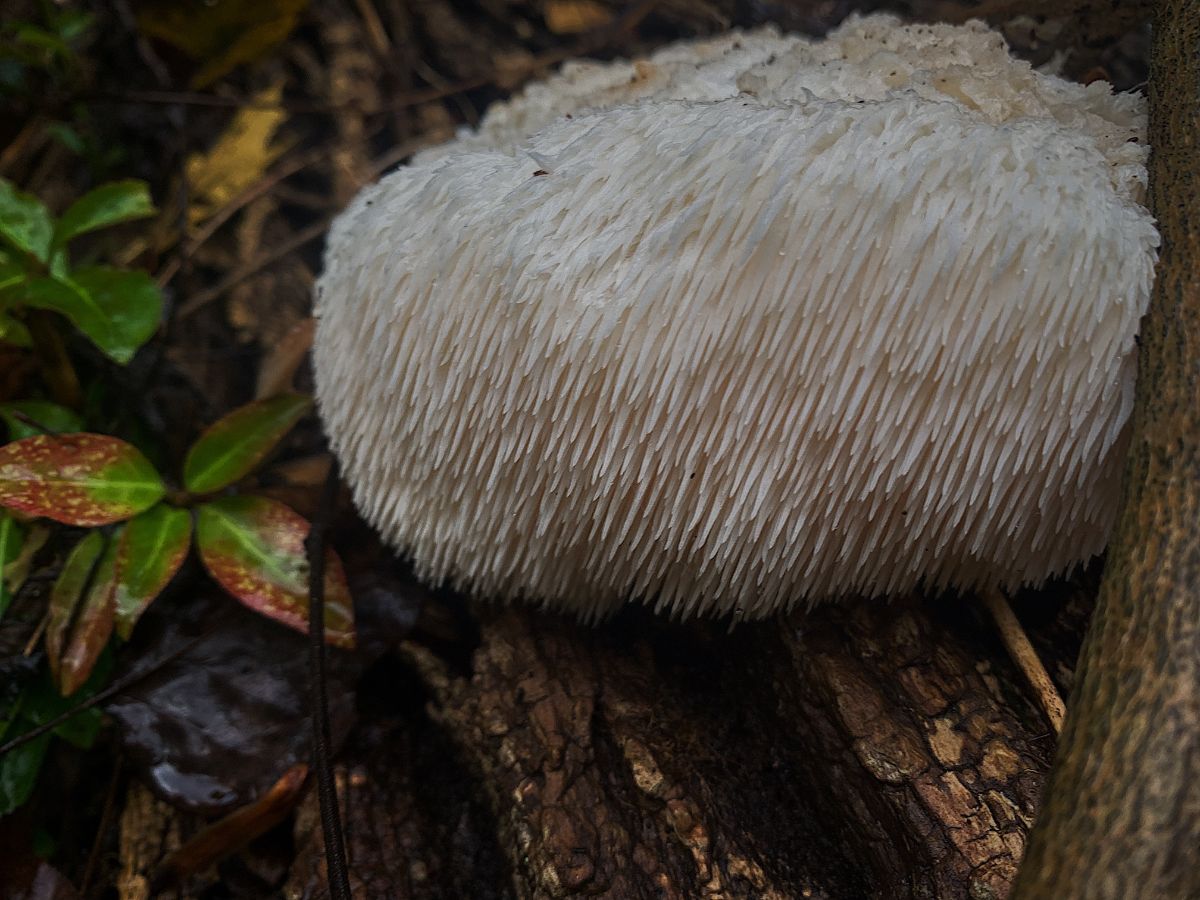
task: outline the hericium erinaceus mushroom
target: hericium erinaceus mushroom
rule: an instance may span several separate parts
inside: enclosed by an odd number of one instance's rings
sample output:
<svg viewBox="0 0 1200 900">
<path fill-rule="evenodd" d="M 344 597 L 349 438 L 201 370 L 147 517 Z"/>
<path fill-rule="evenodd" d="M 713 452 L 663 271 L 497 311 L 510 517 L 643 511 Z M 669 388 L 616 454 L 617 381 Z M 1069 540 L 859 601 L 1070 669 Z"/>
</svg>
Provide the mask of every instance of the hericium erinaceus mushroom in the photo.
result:
<svg viewBox="0 0 1200 900">
<path fill-rule="evenodd" d="M 489 111 L 480 128 L 419 157 L 360 194 L 333 227 L 318 292 L 315 361 L 319 410 L 361 512 L 429 578 L 495 597 L 522 598 L 596 619 L 635 598 L 680 615 L 728 612 L 744 618 L 843 595 L 892 595 L 919 587 L 977 589 L 1036 584 L 1101 551 L 1113 524 L 1135 372 L 1135 335 L 1150 293 L 1158 236 L 1142 198 L 1145 186 L 1144 100 L 1042 74 L 1008 55 L 1003 39 L 984 26 L 908 25 L 881 16 L 851 20 L 819 42 L 763 30 L 674 45 L 636 63 L 576 63 Z"/>
</svg>

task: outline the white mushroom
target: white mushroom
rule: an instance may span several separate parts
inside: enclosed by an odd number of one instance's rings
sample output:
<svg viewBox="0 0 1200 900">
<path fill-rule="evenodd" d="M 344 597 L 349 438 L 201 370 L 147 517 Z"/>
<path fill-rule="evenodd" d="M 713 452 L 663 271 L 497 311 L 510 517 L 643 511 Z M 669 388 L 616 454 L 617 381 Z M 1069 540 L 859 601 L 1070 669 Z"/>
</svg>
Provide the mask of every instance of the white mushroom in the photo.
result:
<svg viewBox="0 0 1200 900">
<path fill-rule="evenodd" d="M 363 192 L 334 226 L 319 291 L 315 360 L 319 408 L 361 512 L 428 577 L 487 595 L 536 601 L 595 619 L 636 598 L 682 615 L 729 612 L 744 618 L 833 597 L 1036 584 L 1102 551 L 1115 516 L 1124 431 L 1132 402 L 1135 334 L 1149 295 L 1158 236 L 1141 199 L 1145 180 L 1142 100 L 1045 76 L 1007 55 L 1002 39 L 982 26 L 901 26 L 885 16 L 851 21 L 819 43 L 763 31 L 666 48 L 645 62 L 577 65 L 490 112 L 478 132 L 421 157 Z"/>
</svg>

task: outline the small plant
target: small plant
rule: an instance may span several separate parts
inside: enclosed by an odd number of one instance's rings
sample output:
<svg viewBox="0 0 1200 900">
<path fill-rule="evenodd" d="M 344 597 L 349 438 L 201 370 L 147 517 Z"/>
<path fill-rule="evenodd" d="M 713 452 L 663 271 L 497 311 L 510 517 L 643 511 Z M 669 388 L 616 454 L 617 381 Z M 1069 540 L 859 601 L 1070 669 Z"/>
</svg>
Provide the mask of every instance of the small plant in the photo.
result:
<svg viewBox="0 0 1200 900">
<path fill-rule="evenodd" d="M 126 364 L 158 327 L 162 308 L 161 292 L 147 273 L 103 265 L 73 266 L 68 250 L 69 242 L 89 232 L 152 215 L 155 211 L 144 182 L 129 180 L 103 184 L 73 203 L 56 221 L 40 199 L 17 190 L 11 183 L 0 178 L 0 340 L 28 347 L 33 341 L 27 321 L 30 310 L 43 309 L 65 316 L 107 356 L 119 364 Z"/>
<path fill-rule="evenodd" d="M 201 435 L 188 452 L 183 469 L 183 491 L 170 491 L 161 475 L 132 444 L 111 436 L 85 432 L 27 435 L 0 447 L 0 506 L 13 512 L 0 512 L 0 558 L 17 559 L 21 555 L 22 525 L 12 516 L 39 517 L 91 529 L 73 548 L 51 590 L 45 645 L 53 680 L 65 697 L 84 684 L 114 631 L 126 639 L 140 616 L 180 568 L 193 543 L 207 572 L 227 592 L 254 610 L 303 632 L 307 628 L 308 568 L 304 546 L 310 523 L 287 506 L 267 497 L 223 492 L 250 473 L 311 406 L 310 398 L 288 394 L 250 403 L 225 416 Z M 326 631 L 329 642 L 347 647 L 353 643 L 352 607 L 340 559 L 329 549 L 326 562 Z"/>
<path fill-rule="evenodd" d="M 53 3 L 42 3 L 42 22 L 24 21 L 8 21 L 0 24 L 0 96 L 6 93 L 28 96 L 32 91 L 30 77 L 34 72 L 58 81 L 67 78 L 79 68 L 78 46 L 95 21 L 90 13 Z"/>
<path fill-rule="evenodd" d="M 0 418 L 7 427 L 9 443 L 0 445 L 0 619 L 5 615 L 51 530 L 43 519 L 86 530 L 66 557 L 52 585 L 44 625 L 45 668 L 29 663 L 0 692 L 0 742 L 52 720 L 75 702 L 102 688 L 111 669 L 113 635 L 124 641 L 151 602 L 162 593 L 194 548 L 203 566 L 220 587 L 247 606 L 302 632 L 307 629 L 308 567 L 304 544 L 310 524 L 291 508 L 268 497 L 236 492 L 236 484 L 253 472 L 311 407 L 310 398 L 290 393 L 250 403 L 221 418 L 195 441 L 183 462 L 179 487 L 172 487 L 136 446 L 118 437 L 88 431 L 85 419 L 65 404 L 29 399 L 0 404 Z M 65 317 L 115 364 L 125 365 L 158 328 L 162 309 L 161 293 L 147 273 L 102 265 L 76 265 L 68 252 L 72 240 L 99 229 L 151 215 L 156 212 L 143 182 L 123 181 L 102 185 L 71 204 L 57 220 L 39 199 L 0 179 L 0 341 L 33 348 L 40 361 L 42 381 L 52 389 L 58 365 L 75 373 L 63 347 L 56 316 Z M 0 758 L 0 817 L 25 802 L 36 781 L 51 735 L 46 733 Z M 325 570 L 325 628 L 330 644 L 353 645 L 353 608 L 340 558 L 328 549 Z M 99 726 L 99 712 L 89 709 L 52 732 L 78 746 L 88 747 Z"/>
</svg>

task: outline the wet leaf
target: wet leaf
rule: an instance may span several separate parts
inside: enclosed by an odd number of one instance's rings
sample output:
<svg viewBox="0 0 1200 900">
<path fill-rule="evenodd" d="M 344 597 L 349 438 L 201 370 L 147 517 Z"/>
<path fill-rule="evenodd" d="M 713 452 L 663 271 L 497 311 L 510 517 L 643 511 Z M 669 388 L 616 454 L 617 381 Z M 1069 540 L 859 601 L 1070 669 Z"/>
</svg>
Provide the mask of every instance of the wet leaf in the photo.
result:
<svg viewBox="0 0 1200 900">
<path fill-rule="evenodd" d="M 83 429 L 83 418 L 73 411 L 60 405 L 47 401 L 35 401 L 31 400 L 0 404 L 0 416 L 8 426 L 9 440 L 15 440 L 47 433 L 72 433 Z"/>
<path fill-rule="evenodd" d="M 214 590 L 211 596 L 179 591 L 151 605 L 122 656 L 129 668 L 121 676 L 170 660 L 108 702 L 104 709 L 119 723 L 132 768 L 173 804 L 207 812 L 225 811 L 262 795 L 276 779 L 280 770 L 310 759 L 306 675 L 306 637 L 281 627 Z M 330 653 L 328 686 L 334 748 L 340 745 L 354 717 L 354 685 L 364 663 L 359 654 Z"/>
<path fill-rule="evenodd" d="M 252 106 L 239 110 L 208 152 L 194 154 L 187 159 L 185 169 L 190 199 L 187 222 L 194 227 L 224 206 L 238 194 L 260 180 L 268 167 L 287 147 L 275 141 L 276 130 L 286 121 L 286 113 L 278 106 L 282 93 L 282 86 L 278 84 L 265 89 L 253 98 Z"/>
<path fill-rule="evenodd" d="M 295 27 L 300 13 L 307 5 L 307 0 L 259 0 L 253 3 L 225 2 L 203 3 L 180 3 L 175 0 L 156 0 L 143 6 L 137 22 L 143 32 L 177 47 L 203 64 L 190 81 L 193 88 L 205 87 L 240 65 L 259 58 L 285 39 Z"/>
<path fill-rule="evenodd" d="M 62 215 L 55 227 L 53 241 L 56 246 L 61 246 L 81 234 L 120 223 L 154 215 L 155 207 L 151 201 L 148 188 L 145 182 L 130 179 L 101 185 L 73 203 Z"/>
<path fill-rule="evenodd" d="M 124 520 L 144 511 L 163 497 L 165 488 L 157 472 L 135 447 L 117 438 L 90 433 L 57 436 L 39 435 L 0 446 L 0 506 L 78 526 L 96 526 Z"/>
<path fill-rule="evenodd" d="M 233 411 L 206 430 L 189 451 L 184 466 L 184 482 L 188 490 L 197 493 L 210 493 L 232 484 L 253 470 L 279 441 L 311 407 L 311 399 L 297 394 L 286 394 L 248 404 Z"/>
<path fill-rule="evenodd" d="M 99 531 L 91 531 L 72 551 L 52 589 L 45 642 L 49 665 L 62 696 L 69 696 L 77 691 L 89 677 L 113 630 L 115 606 L 117 539 L 107 539 Z"/>
<path fill-rule="evenodd" d="M 53 232 L 52 219 L 46 206 L 34 196 L 18 191 L 8 180 L 0 179 L 0 238 L 18 250 L 31 255 L 44 263 L 49 256 Z"/>
<path fill-rule="evenodd" d="M 70 277 L 38 277 L 30 281 L 25 292 L 25 302 L 29 305 L 58 312 L 66 316 L 109 357 L 122 365 L 128 363 L 136 352 L 155 332 L 161 319 L 162 297 L 157 285 L 146 273 L 99 266 L 75 270 Z"/>
<path fill-rule="evenodd" d="M 45 735 L 21 746 L 0 758 L 0 817 L 6 816 L 24 804 L 33 791 L 50 741 L 50 735 Z"/>
<path fill-rule="evenodd" d="M 24 530 L 7 512 L 0 510 L 0 618 L 2 618 L 10 603 L 13 595 L 21 584 L 10 581 L 8 569 L 9 564 L 14 562 L 20 555 L 25 538 Z"/>
<path fill-rule="evenodd" d="M 310 527 L 308 522 L 284 504 L 261 497 L 238 496 L 224 498 L 201 505 L 197 513 L 197 546 L 204 566 L 217 583 L 248 607 L 299 631 L 307 632 L 308 572 L 304 543 Z M 325 600 L 325 624 L 327 640 L 337 646 L 353 646 L 353 608 L 342 565 L 336 553 L 330 548 L 326 555 Z"/>
<path fill-rule="evenodd" d="M 189 511 L 159 504 L 127 522 L 123 529 L 118 547 L 115 593 L 116 629 L 121 639 L 127 639 L 137 621 L 148 606 L 164 589 L 181 566 L 188 553 L 193 528 Z"/>
</svg>

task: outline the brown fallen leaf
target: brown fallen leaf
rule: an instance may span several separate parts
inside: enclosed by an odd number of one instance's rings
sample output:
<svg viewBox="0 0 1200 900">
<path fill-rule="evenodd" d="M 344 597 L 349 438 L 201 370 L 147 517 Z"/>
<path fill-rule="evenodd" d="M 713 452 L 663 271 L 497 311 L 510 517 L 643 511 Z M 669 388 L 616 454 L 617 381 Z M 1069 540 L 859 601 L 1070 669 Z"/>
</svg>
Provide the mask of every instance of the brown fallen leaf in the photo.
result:
<svg viewBox="0 0 1200 900">
<path fill-rule="evenodd" d="M 282 83 L 276 83 L 256 95 L 250 105 L 238 111 L 228 125 L 207 152 L 192 154 L 185 163 L 185 173 L 191 198 L 187 216 L 189 227 L 194 228 L 260 179 L 268 168 L 287 148 L 286 143 L 276 140 L 276 132 L 288 116 L 279 105 L 282 94 Z"/>
<path fill-rule="evenodd" d="M 194 88 L 202 88 L 211 84 L 240 65 L 260 58 L 285 39 L 296 26 L 300 13 L 308 6 L 308 0 L 260 0 L 252 3 L 230 2 L 198 2 L 180 3 L 175 0 L 152 0 L 140 10 L 137 21 L 141 32 L 178 48 L 201 64 L 189 83 Z"/>
<path fill-rule="evenodd" d="M 593 0 L 549 0 L 545 8 L 544 17 L 550 31 L 558 35 L 584 33 L 608 24 L 612 18 L 611 11 Z"/>
<path fill-rule="evenodd" d="M 315 331 L 315 318 L 309 317 L 297 322 L 264 356 L 260 365 L 255 394 L 255 399 L 263 399 L 290 389 L 297 370 L 311 347 Z"/>
<path fill-rule="evenodd" d="M 282 821 L 292 810 L 300 798 L 308 773 L 308 765 L 299 763 L 289 768 L 279 780 L 260 797 L 204 829 L 171 854 L 162 864 L 151 880 L 151 893 L 162 891 L 192 874 L 200 872 L 243 847 Z"/>
</svg>

